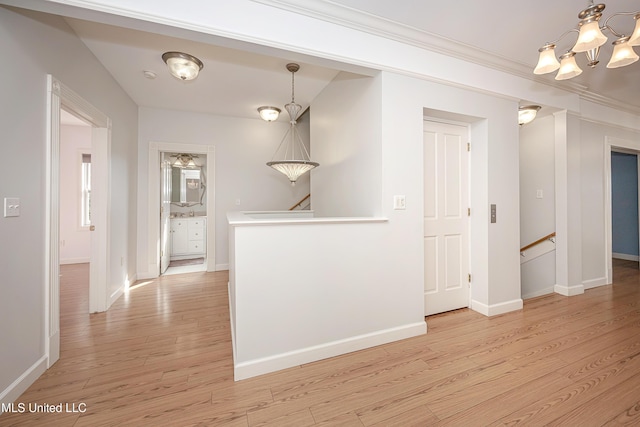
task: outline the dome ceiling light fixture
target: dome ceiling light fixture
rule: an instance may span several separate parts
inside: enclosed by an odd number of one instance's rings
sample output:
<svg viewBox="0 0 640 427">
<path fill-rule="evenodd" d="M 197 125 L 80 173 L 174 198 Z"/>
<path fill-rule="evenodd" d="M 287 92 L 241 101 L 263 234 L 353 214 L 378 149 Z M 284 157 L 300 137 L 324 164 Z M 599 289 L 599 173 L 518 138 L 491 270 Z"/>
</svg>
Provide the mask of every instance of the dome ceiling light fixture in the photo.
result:
<svg viewBox="0 0 640 427">
<path fill-rule="evenodd" d="M 163 61 L 165 62 L 171 74 L 179 80 L 186 81 L 194 80 L 198 76 L 199 72 L 203 69 L 204 65 L 199 59 L 192 55 L 180 52 L 170 51 L 172 52 L 165 52 L 162 56 Z"/>
<path fill-rule="evenodd" d="M 271 106 L 262 106 L 257 109 L 262 119 L 268 122 L 271 122 L 277 120 L 281 111 L 279 108 Z"/>
<path fill-rule="evenodd" d="M 265 163 L 269 166 L 287 176 L 290 181 L 292 186 L 295 186 L 296 181 L 300 176 L 314 168 L 319 166 L 319 164 L 310 160 L 309 152 L 306 148 L 296 127 L 296 120 L 302 108 L 300 105 L 295 103 L 294 92 L 294 75 L 300 68 L 298 64 L 290 63 L 285 66 L 292 76 L 292 101 L 284 106 L 288 113 L 290 118 L 290 126 L 279 145 L 271 161 Z"/>
<path fill-rule="evenodd" d="M 599 62 L 598 58 L 601 46 L 608 42 L 608 38 L 602 31 L 608 31 L 617 38 L 612 43 L 614 47 L 613 53 L 606 67 L 615 68 L 626 66 L 638 61 L 639 57 L 634 50 L 633 46 L 640 46 L 640 11 L 634 12 L 623 12 L 615 13 L 605 20 L 601 27 L 600 22 L 605 5 L 602 3 L 596 4 L 591 0 L 587 8 L 579 12 L 578 16 L 580 20 L 575 28 L 567 31 L 554 41 L 545 43 L 539 50 L 539 60 L 534 70 L 534 74 L 545 74 L 559 70 L 555 78 L 557 80 L 569 79 L 579 75 L 583 72 L 577 65 L 575 57 L 576 53 L 585 53 L 590 67 L 594 68 Z M 615 16 L 632 16 L 635 21 L 635 26 L 630 36 L 618 32 L 608 23 Z M 555 53 L 556 44 L 570 33 L 577 33 L 578 37 L 574 46 L 561 56 L 559 63 Z"/>
<path fill-rule="evenodd" d="M 532 122 L 535 118 L 538 112 L 541 108 L 541 106 L 535 105 L 529 105 L 527 106 L 523 106 L 519 107 L 518 115 L 518 119 L 519 125 L 523 125 Z"/>
</svg>

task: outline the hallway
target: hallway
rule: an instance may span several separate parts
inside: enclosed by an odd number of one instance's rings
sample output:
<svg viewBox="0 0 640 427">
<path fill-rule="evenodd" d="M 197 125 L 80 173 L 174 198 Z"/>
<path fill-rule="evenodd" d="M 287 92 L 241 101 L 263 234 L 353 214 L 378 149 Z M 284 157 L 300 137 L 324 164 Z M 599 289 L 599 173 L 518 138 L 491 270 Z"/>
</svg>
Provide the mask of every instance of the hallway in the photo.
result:
<svg viewBox="0 0 640 427">
<path fill-rule="evenodd" d="M 88 270 L 86 264 L 63 266 L 61 294 L 61 359 L 15 402 L 86 405 L 85 413 L 6 413 L 0 416 L 0 426 L 29 425 L 91 426 L 114 425 L 222 425 L 226 426 L 283 425 L 431 425 L 478 426 L 526 423 L 530 425 L 597 425 L 640 422 L 640 274 L 637 263 L 614 260 L 615 285 L 588 290 L 584 295 L 567 298 L 557 294 L 526 300 L 523 311 L 487 318 L 466 308 L 428 318 L 428 334 L 234 383 L 227 297 L 228 272 L 186 274 L 137 283 L 106 313 L 86 315 Z"/>
</svg>

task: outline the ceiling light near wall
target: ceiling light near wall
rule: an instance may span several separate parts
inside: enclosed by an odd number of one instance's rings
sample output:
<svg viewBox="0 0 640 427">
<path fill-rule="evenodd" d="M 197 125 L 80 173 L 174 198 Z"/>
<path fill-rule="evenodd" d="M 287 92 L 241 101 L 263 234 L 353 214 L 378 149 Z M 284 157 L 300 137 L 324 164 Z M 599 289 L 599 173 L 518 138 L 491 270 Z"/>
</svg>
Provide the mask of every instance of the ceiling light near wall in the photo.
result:
<svg viewBox="0 0 640 427">
<path fill-rule="evenodd" d="M 537 114 L 541 107 L 536 105 L 525 106 L 519 107 L 518 115 L 518 119 L 519 125 L 527 124 L 534 120 Z"/>
<path fill-rule="evenodd" d="M 183 81 L 187 81 L 195 79 L 204 66 L 202 62 L 197 58 L 188 54 L 180 52 L 167 52 L 162 55 L 162 58 L 166 64 L 171 74 L 178 79 Z"/>
<path fill-rule="evenodd" d="M 257 109 L 262 119 L 268 122 L 271 122 L 277 120 L 281 111 L 279 108 L 271 106 L 263 106 Z"/>
<path fill-rule="evenodd" d="M 290 63 L 286 67 L 292 76 L 292 98 L 291 103 L 284 105 L 290 117 L 290 125 L 272 159 L 267 165 L 287 176 L 293 187 L 298 178 L 305 173 L 320 165 L 310 160 L 309 153 L 304 144 L 300 136 L 296 126 L 297 122 L 296 120 L 302 108 L 300 105 L 295 103 L 294 92 L 294 75 L 300 68 L 298 64 Z"/>
<path fill-rule="evenodd" d="M 614 51 L 606 68 L 616 68 L 632 64 L 639 59 L 632 46 L 640 46 L 640 12 L 623 12 L 615 13 L 605 20 L 604 24 L 600 27 L 600 22 L 605 5 L 601 3 L 596 4 L 591 0 L 588 7 L 578 14 L 579 22 L 576 28 L 568 30 L 555 41 L 549 42 L 539 49 L 539 60 L 533 74 L 544 74 L 559 70 L 555 80 L 563 80 L 572 78 L 582 73 L 575 60 L 575 53 L 585 53 L 589 65 L 592 69 L 599 63 L 598 58 L 601 46 L 609 40 L 603 31 L 608 31 L 617 38 L 613 41 Z M 632 16 L 635 21 L 635 26 L 631 35 L 627 36 L 615 30 L 609 23 L 611 19 L 618 16 Z M 577 33 L 578 37 L 574 46 L 560 57 L 560 62 L 556 59 L 555 52 L 556 44 L 570 33 Z"/>
</svg>

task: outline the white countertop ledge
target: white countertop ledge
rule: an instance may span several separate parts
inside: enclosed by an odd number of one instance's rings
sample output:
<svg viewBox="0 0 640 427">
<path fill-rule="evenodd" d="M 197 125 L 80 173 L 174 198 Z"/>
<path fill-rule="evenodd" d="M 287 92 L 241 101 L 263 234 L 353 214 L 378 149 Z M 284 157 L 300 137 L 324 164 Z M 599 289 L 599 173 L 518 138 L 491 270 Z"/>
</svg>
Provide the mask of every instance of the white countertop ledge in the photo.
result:
<svg viewBox="0 0 640 427">
<path fill-rule="evenodd" d="M 312 224 L 370 223 L 379 223 L 388 222 L 388 218 L 384 217 L 313 217 L 313 211 L 236 211 L 226 213 L 229 226 L 277 225 Z"/>
</svg>

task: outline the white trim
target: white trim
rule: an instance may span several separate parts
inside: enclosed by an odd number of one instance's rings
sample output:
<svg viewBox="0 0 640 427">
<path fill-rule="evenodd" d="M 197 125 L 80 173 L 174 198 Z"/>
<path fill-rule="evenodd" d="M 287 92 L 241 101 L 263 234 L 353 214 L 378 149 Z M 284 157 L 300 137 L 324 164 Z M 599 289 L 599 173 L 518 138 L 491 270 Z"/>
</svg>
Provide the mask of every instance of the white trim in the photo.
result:
<svg viewBox="0 0 640 427">
<path fill-rule="evenodd" d="M 228 263 L 226 264 L 216 264 L 215 267 L 215 271 L 222 271 L 229 270 L 229 265 Z"/>
<path fill-rule="evenodd" d="M 514 311 L 522 310 L 523 306 L 523 300 L 521 299 L 517 299 L 496 304 L 487 305 L 476 300 L 472 300 L 471 305 L 471 309 L 484 315 L 489 317 L 498 315 Z"/>
<path fill-rule="evenodd" d="M 541 289 L 531 293 L 524 295 L 522 295 L 522 299 L 524 300 L 554 293 L 554 287 L 549 287 L 547 288 Z"/>
<path fill-rule="evenodd" d="M 297 14 L 306 16 L 372 35 L 441 54 L 464 61 L 504 72 L 558 89 L 565 90 L 578 94 L 583 99 L 618 110 L 636 114 L 640 114 L 640 108 L 635 107 L 621 102 L 589 91 L 588 87 L 572 81 L 566 81 L 560 82 L 539 77 L 533 75 L 530 67 L 502 56 L 436 34 L 403 24 L 375 15 L 326 0 L 251 0 L 257 3 L 285 10 Z"/>
<path fill-rule="evenodd" d="M 89 258 L 70 258 L 66 259 L 60 259 L 59 263 L 62 265 L 75 264 L 88 263 L 92 260 Z"/>
<path fill-rule="evenodd" d="M 636 261 L 636 262 L 640 260 L 640 256 L 636 255 L 632 255 L 619 253 L 612 252 L 612 258 L 617 259 L 619 259 L 631 261 Z"/>
<path fill-rule="evenodd" d="M 30 385 L 31 385 L 46 371 L 48 363 L 46 354 L 44 355 L 23 373 L 11 384 L 4 390 L 0 394 L 0 403 L 6 404 L 14 402 L 27 390 Z M 0 415 L 2 411 L 0 407 Z"/>
<path fill-rule="evenodd" d="M 573 296 L 581 294 L 585 293 L 584 292 L 584 287 L 582 284 L 573 286 L 565 286 L 557 285 L 557 283 L 554 287 L 554 292 L 566 296 Z"/>
<path fill-rule="evenodd" d="M 605 277 L 600 277 L 602 278 L 591 279 L 583 282 L 582 284 L 585 290 L 586 290 L 602 286 L 608 285 Z"/>
<path fill-rule="evenodd" d="M 290 352 L 279 354 L 265 358 L 234 364 L 234 379 L 237 381 L 319 360 L 336 356 L 408 338 L 425 334 L 427 329 L 426 322 L 419 322 L 372 333 L 335 341 Z"/>
<path fill-rule="evenodd" d="M 215 231 L 216 217 L 215 206 L 215 146 L 194 144 L 159 142 L 149 142 L 148 169 L 147 210 L 148 215 L 147 240 L 147 251 L 148 255 L 146 272 L 138 272 L 137 276 L 141 279 L 151 279 L 159 277 L 160 267 L 160 245 L 159 241 L 160 227 L 160 152 L 186 152 L 196 154 L 205 154 L 207 158 L 206 208 L 207 212 L 207 248 L 206 252 L 207 272 L 215 271 Z"/>
<path fill-rule="evenodd" d="M 97 294 L 106 293 L 108 281 L 110 212 L 109 175 L 110 165 L 111 123 L 109 118 L 84 99 L 51 75 L 47 75 L 46 156 L 45 195 L 45 234 L 44 293 L 45 297 L 44 312 L 44 345 L 47 368 L 57 361 L 59 357 L 60 310 L 59 303 L 59 268 L 60 264 L 59 241 L 60 177 L 60 112 L 62 108 L 85 120 L 93 126 L 92 141 L 103 155 L 99 160 L 102 173 L 92 170 L 100 185 L 100 190 L 94 200 L 94 207 L 101 219 L 94 234 L 98 244 L 104 252 L 100 254 L 92 253 L 91 268 L 99 268 L 100 273 L 90 278 L 90 311 Z M 94 140 L 96 131 L 101 131 L 105 138 L 99 141 Z M 108 306 L 105 297 L 99 307 L 104 311 Z M 94 154 L 97 148 L 92 146 Z"/>
</svg>

